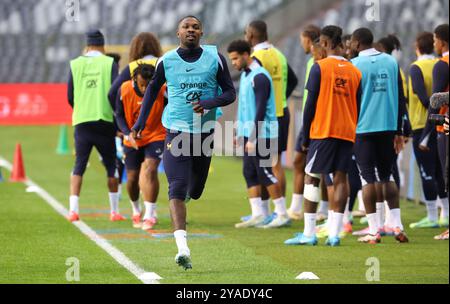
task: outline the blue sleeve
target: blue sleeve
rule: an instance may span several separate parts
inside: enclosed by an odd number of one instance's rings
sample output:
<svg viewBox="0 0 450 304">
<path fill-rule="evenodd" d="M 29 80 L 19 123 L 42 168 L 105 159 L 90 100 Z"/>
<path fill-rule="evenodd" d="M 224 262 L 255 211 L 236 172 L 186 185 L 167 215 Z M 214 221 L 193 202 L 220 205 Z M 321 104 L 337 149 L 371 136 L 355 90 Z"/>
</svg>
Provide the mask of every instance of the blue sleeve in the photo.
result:
<svg viewBox="0 0 450 304">
<path fill-rule="evenodd" d="M 138 119 L 132 128 L 134 130 L 138 132 L 143 130 L 154 103 L 155 102 L 162 87 L 166 81 L 164 65 L 162 60 L 157 66 L 155 73 L 152 80 L 148 86 L 144 95 L 143 101 Z"/>
<path fill-rule="evenodd" d="M 123 83 L 129 80 L 131 80 L 130 70 L 128 65 L 113 82 L 109 92 L 108 95 L 110 102 L 115 102 L 116 100 L 117 93 L 119 89 Z"/>
<path fill-rule="evenodd" d="M 125 117 L 124 109 L 122 100 L 121 95 L 121 88 L 119 88 L 117 92 L 116 99 L 116 104 L 115 109 L 116 107 L 115 116 L 117 125 L 119 129 L 123 134 L 128 135 L 129 135 L 131 131 L 128 127 Z"/>
<path fill-rule="evenodd" d="M 310 142 L 310 131 L 311 125 L 315 115 L 317 103 L 320 91 L 321 76 L 321 72 L 319 64 L 314 64 L 311 69 L 309 78 L 306 87 L 308 91 L 308 95 L 303 115 L 302 139 L 302 146 L 308 147 Z"/>
<path fill-rule="evenodd" d="M 421 70 L 418 66 L 414 64 L 414 65 L 411 66 L 410 70 L 410 74 L 413 92 L 418 96 L 423 106 L 427 109 L 428 109 L 430 101 L 430 97 L 428 96 L 422 71 Z"/>
<path fill-rule="evenodd" d="M 257 139 L 259 134 L 258 133 L 258 127 L 259 123 L 265 120 L 267 109 L 267 105 L 270 97 L 271 91 L 271 84 L 269 79 L 263 74 L 259 74 L 254 77 L 254 84 L 253 89 L 255 94 L 256 112 L 254 123 L 255 128 L 254 128 L 251 136 L 249 137 L 252 139 Z"/>
<path fill-rule="evenodd" d="M 444 61 L 440 60 L 440 61 L 436 63 L 433 69 L 433 93 L 437 93 L 444 92 L 446 91 L 449 85 L 449 67 Z"/>
<path fill-rule="evenodd" d="M 210 110 L 219 107 L 223 107 L 228 105 L 234 102 L 236 98 L 236 93 L 226 61 L 222 54 L 219 53 L 219 58 L 222 64 L 219 64 L 219 68 L 217 74 L 217 81 L 222 90 L 222 94 L 213 99 L 209 100 L 204 100 L 200 101 L 200 105 L 205 109 Z"/>
<path fill-rule="evenodd" d="M 70 69 L 68 78 L 67 89 L 67 96 L 69 105 L 73 108 L 74 106 L 74 90 L 73 77 L 71 69 Z"/>
<path fill-rule="evenodd" d="M 112 85 L 118 75 L 118 71 L 119 69 L 118 64 L 114 62 L 112 66 L 111 73 L 111 83 Z M 110 100 L 109 95 L 110 90 L 108 93 L 108 99 L 113 110 L 114 112 L 115 108 L 115 99 L 111 99 Z"/>
</svg>

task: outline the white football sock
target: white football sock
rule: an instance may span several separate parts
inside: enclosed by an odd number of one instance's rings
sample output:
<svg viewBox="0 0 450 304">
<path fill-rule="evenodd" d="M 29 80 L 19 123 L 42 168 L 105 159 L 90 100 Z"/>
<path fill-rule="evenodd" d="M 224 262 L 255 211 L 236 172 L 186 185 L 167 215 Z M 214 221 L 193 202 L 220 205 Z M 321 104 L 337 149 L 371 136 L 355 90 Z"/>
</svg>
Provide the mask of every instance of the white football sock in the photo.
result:
<svg viewBox="0 0 450 304">
<path fill-rule="evenodd" d="M 390 228 L 396 228 L 392 226 L 394 225 L 390 209 L 387 201 L 386 200 L 384 201 L 385 217 L 384 223 L 383 225 Z"/>
<path fill-rule="evenodd" d="M 368 219 L 369 229 L 369 234 L 374 235 L 376 235 L 378 232 L 378 224 L 377 213 L 372 213 L 374 214 L 368 214 L 366 215 Z"/>
<path fill-rule="evenodd" d="M 141 212 L 139 200 L 135 201 L 135 202 L 130 200 L 130 201 L 132 208 L 133 216 L 140 215 Z"/>
<path fill-rule="evenodd" d="M 345 208 L 343 220 L 343 224 L 347 224 L 351 223 L 351 214 L 349 208 L 349 200 L 351 199 L 347 199 L 347 203 Z"/>
<path fill-rule="evenodd" d="M 434 222 L 438 221 L 438 213 L 437 202 L 436 200 L 428 201 L 426 199 L 426 202 L 427 216 L 430 221 L 434 221 Z"/>
<path fill-rule="evenodd" d="M 385 207 L 384 202 L 377 202 L 376 205 L 376 209 L 377 221 L 378 229 L 376 230 L 383 228 L 384 224 L 385 216 Z"/>
<path fill-rule="evenodd" d="M 302 212 L 303 204 L 303 194 L 295 194 L 295 192 L 292 196 L 291 205 L 289 209 L 291 212 L 300 213 Z"/>
<path fill-rule="evenodd" d="M 334 216 L 333 217 L 334 211 L 332 210 L 328 210 L 328 216 L 327 220 L 326 225 L 328 232 L 332 229 L 333 222 Z"/>
<path fill-rule="evenodd" d="M 190 255 L 190 251 L 187 244 L 187 232 L 184 230 L 178 230 L 174 232 L 174 235 L 178 250 L 179 254 L 181 252 L 186 252 Z"/>
<path fill-rule="evenodd" d="M 403 231 L 404 229 L 401 218 L 401 212 L 400 208 L 396 208 L 398 209 L 392 209 L 390 210 L 391 222 L 391 228 L 399 228 Z"/>
<path fill-rule="evenodd" d="M 311 237 L 315 235 L 316 225 L 316 213 L 305 213 L 304 216 L 304 236 L 309 237 Z"/>
<path fill-rule="evenodd" d="M 284 197 L 281 197 L 281 198 L 273 200 L 273 202 L 275 206 L 275 213 L 277 213 L 277 215 L 285 216 L 287 215 L 286 202 Z"/>
<path fill-rule="evenodd" d="M 153 217 L 157 217 L 155 216 L 156 212 L 156 203 L 153 203 L 151 202 L 146 201 L 144 202 L 145 208 L 144 220 L 147 220 Z"/>
<path fill-rule="evenodd" d="M 343 221 L 344 215 L 345 214 L 341 213 L 334 212 L 333 214 L 333 218 L 331 228 L 329 232 L 329 236 L 330 238 L 335 237 L 337 237 L 342 229 L 343 225 Z"/>
<path fill-rule="evenodd" d="M 71 195 L 69 199 L 70 205 L 70 211 L 72 211 L 78 214 L 79 214 L 79 196 Z"/>
<path fill-rule="evenodd" d="M 117 192 L 113 193 L 109 192 L 109 197 L 111 212 L 119 213 L 119 193 Z"/>
<path fill-rule="evenodd" d="M 255 217 L 262 216 L 263 214 L 262 208 L 261 197 L 256 197 L 258 198 L 250 198 L 249 200 L 252 212 L 252 216 L 253 218 Z"/>
<path fill-rule="evenodd" d="M 361 190 L 359 190 L 357 195 L 358 197 L 358 210 L 364 212 L 365 212 L 365 207 L 363 199 L 363 194 Z"/>
<path fill-rule="evenodd" d="M 271 214 L 270 205 L 270 200 L 268 199 L 266 200 L 261 200 L 261 209 L 263 213 L 263 216 L 267 217 L 268 216 Z"/>
<path fill-rule="evenodd" d="M 449 199 L 448 197 L 446 198 L 439 198 L 439 201 L 440 199 L 442 205 L 441 214 L 441 219 L 444 219 L 449 218 Z"/>
<path fill-rule="evenodd" d="M 327 213 L 329 206 L 329 202 L 324 200 L 320 200 L 319 204 L 318 213 L 324 214 L 328 214 Z"/>
</svg>

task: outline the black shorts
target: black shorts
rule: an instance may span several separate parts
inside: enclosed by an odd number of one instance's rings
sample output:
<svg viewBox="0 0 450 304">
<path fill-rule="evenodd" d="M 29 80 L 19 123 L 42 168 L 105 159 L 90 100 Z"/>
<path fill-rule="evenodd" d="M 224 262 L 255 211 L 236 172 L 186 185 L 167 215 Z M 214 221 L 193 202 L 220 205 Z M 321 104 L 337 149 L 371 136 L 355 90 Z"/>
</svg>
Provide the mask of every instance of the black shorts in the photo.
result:
<svg viewBox="0 0 450 304">
<path fill-rule="evenodd" d="M 266 187 L 270 186 L 278 182 L 277 178 L 273 175 L 272 166 L 272 158 L 270 154 L 264 156 L 258 153 L 254 153 L 250 155 L 246 152 L 244 152 L 243 163 L 243 174 L 247 184 L 247 189 L 260 185 Z M 244 137 L 244 145 L 247 143 L 248 139 Z"/>
<path fill-rule="evenodd" d="M 108 177 L 119 177 L 116 165 L 116 149 L 115 138 L 116 130 L 113 123 L 102 121 L 97 121 L 95 122 L 89 122 L 80 124 L 75 126 L 74 134 L 76 154 L 76 162 L 72 174 L 74 175 L 83 176 L 93 147 L 95 147 L 100 154 L 102 162 L 106 169 Z"/>
<path fill-rule="evenodd" d="M 125 159 L 125 163 L 127 170 L 139 170 L 141 166 L 145 159 L 150 159 L 148 158 L 160 160 L 162 157 L 164 149 L 164 141 L 159 141 L 157 142 L 153 142 L 145 146 L 139 148 L 139 150 L 125 146 L 124 147 Z"/>
<path fill-rule="evenodd" d="M 165 171 L 169 185 L 169 199 L 185 200 L 187 196 L 196 200 L 200 198 L 203 192 L 209 172 L 214 144 L 213 139 L 215 133 L 203 134 L 195 134 L 167 131 L 163 156 L 163 160 Z"/>
<path fill-rule="evenodd" d="M 353 144 L 352 142 L 333 138 L 326 138 L 328 139 L 311 140 L 307 155 L 306 167 L 305 168 L 305 173 L 318 174 L 329 174 L 337 171 L 348 172 L 348 170 L 351 159 Z"/>
<path fill-rule="evenodd" d="M 289 108 L 287 107 L 285 108 L 284 109 L 284 113 L 282 117 L 278 117 L 278 154 L 282 154 L 281 153 L 286 151 L 287 149 L 288 139 L 289 135 L 290 115 Z"/>
<path fill-rule="evenodd" d="M 357 135 L 354 151 L 363 186 L 367 184 L 372 184 L 376 182 L 389 182 L 392 174 L 393 167 L 396 157 L 393 141 L 395 136 L 395 132 L 380 132 L 376 133 Z"/>
<path fill-rule="evenodd" d="M 306 152 L 302 151 L 303 132 L 301 131 L 300 131 L 296 141 L 295 151 L 299 153 L 304 153 Z"/>
</svg>

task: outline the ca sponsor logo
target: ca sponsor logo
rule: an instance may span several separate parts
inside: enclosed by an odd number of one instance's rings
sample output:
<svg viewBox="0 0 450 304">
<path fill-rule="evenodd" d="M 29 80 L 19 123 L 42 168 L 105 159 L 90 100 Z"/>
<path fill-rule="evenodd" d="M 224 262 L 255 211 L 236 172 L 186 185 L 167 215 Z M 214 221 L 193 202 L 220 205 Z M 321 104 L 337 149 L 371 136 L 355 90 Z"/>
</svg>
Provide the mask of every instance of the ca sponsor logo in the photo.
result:
<svg viewBox="0 0 450 304">
<path fill-rule="evenodd" d="M 186 97 L 186 101 L 188 101 L 185 103 L 191 103 L 196 101 L 200 101 L 201 96 L 202 98 L 203 93 L 201 92 L 193 92 L 189 93 Z"/>
<path fill-rule="evenodd" d="M 86 87 L 89 89 L 97 88 L 97 80 L 88 80 L 87 83 Z"/>
</svg>

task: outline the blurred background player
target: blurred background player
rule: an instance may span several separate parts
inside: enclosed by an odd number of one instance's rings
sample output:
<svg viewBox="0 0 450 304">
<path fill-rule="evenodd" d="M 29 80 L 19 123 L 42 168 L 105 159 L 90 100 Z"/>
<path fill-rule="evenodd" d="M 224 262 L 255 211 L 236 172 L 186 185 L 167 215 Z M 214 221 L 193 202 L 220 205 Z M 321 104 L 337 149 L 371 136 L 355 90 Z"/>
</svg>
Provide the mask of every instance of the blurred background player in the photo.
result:
<svg viewBox="0 0 450 304">
<path fill-rule="evenodd" d="M 124 220 L 119 211 L 118 174 L 115 161 L 116 157 L 115 137 L 116 131 L 113 121 L 114 104 L 108 101 L 108 92 L 118 73 L 118 66 L 114 63 L 114 59 L 105 55 L 105 40 L 103 34 L 98 30 L 87 31 L 87 46 L 85 50 L 85 54 L 70 62 L 70 69 L 68 85 L 68 101 L 73 108 L 72 123 L 75 128 L 74 132 L 76 155 L 76 164 L 71 176 L 70 197 L 70 210 L 68 218 L 71 221 L 79 221 L 79 199 L 83 177 L 92 148 L 95 147 L 101 156 L 102 160 L 107 172 L 110 205 L 111 209 L 110 220 L 115 221 Z"/>
<path fill-rule="evenodd" d="M 147 64 L 139 64 L 133 73 L 132 80 L 124 82 L 118 92 L 116 103 L 116 117 L 117 123 L 124 136 L 124 141 L 125 163 L 127 171 L 127 188 L 132 206 L 133 215 L 132 219 L 134 227 L 146 230 L 152 229 L 157 222 L 156 203 L 159 192 L 158 169 L 164 148 L 165 130 L 161 123 L 161 119 L 164 108 L 164 87 L 160 92 L 151 112 L 140 138 L 135 141 L 129 137 L 130 129 L 136 121 L 139 114 L 144 94 L 149 82 L 153 76 L 155 70 L 154 66 Z M 141 189 L 145 205 L 144 224 L 141 223 L 141 211 L 139 201 L 139 195 Z"/>
<path fill-rule="evenodd" d="M 293 70 L 289 65 L 285 56 L 269 42 L 267 24 L 261 20 L 256 20 L 249 23 L 245 31 L 245 39 L 249 42 L 253 49 L 252 57 L 255 57 L 270 74 L 273 84 L 275 92 L 276 112 L 278 119 L 278 157 L 274 159 L 273 172 L 278 181 L 282 191 L 282 196 L 286 197 L 286 181 L 285 172 L 282 163 L 282 153 L 287 150 L 287 145 L 289 132 L 290 114 L 287 102 L 298 83 L 298 80 Z M 269 197 L 265 187 L 263 187 L 262 196 L 264 208 L 269 209 Z M 276 214 L 271 220 L 276 218 Z"/>
<path fill-rule="evenodd" d="M 248 194 L 252 211 L 252 215 L 249 220 L 235 225 L 236 228 L 246 228 L 258 226 L 265 228 L 273 228 L 283 226 L 290 221 L 287 212 L 285 202 L 279 183 L 272 173 L 271 160 L 272 154 L 270 150 L 273 142 L 277 140 L 278 134 L 278 122 L 275 107 L 275 93 L 270 74 L 256 60 L 251 57 L 251 46 L 247 41 L 237 40 L 231 43 L 228 48 L 228 56 L 234 68 L 242 73 L 240 83 L 238 111 L 237 115 L 238 119 L 236 142 L 243 139 L 244 148 L 243 171 L 246 180 Z M 265 220 L 269 214 L 262 206 L 261 191 L 262 186 L 266 187 L 275 205 L 276 218 L 265 226 Z M 269 162 L 264 166 L 263 161 Z"/>
<path fill-rule="evenodd" d="M 108 95 L 111 102 L 115 102 L 118 90 L 125 81 L 131 80 L 134 72 L 138 65 L 143 63 L 148 64 L 155 66 L 157 61 L 162 55 L 162 49 L 159 41 L 156 36 L 152 33 L 148 32 L 142 32 L 134 36 L 130 44 L 129 59 L 129 63 L 126 68 L 122 71 L 113 83 L 110 90 Z"/>
<path fill-rule="evenodd" d="M 328 220 L 331 224 L 328 238 L 326 244 L 330 246 L 336 246 L 340 245 L 339 233 L 341 229 L 348 196 L 347 175 L 354 140 L 355 140 L 359 106 L 361 93 L 360 89 L 361 73 L 347 60 L 343 57 L 342 40 L 342 29 L 336 26 L 326 26 L 321 30 L 320 43 L 327 51 L 328 58 L 319 61 L 312 67 L 307 86 L 308 96 L 304 113 L 304 124 L 302 130 L 302 149 L 307 151 L 307 159 L 304 195 L 305 195 L 304 214 L 305 225 L 303 233 L 297 234 L 295 238 L 287 240 L 284 244 L 291 245 L 316 245 L 318 241 L 316 235 L 316 215 L 320 194 L 320 179 L 322 174 L 333 174 L 334 196 L 330 198 L 332 214 Z"/>
<path fill-rule="evenodd" d="M 289 206 L 288 213 L 289 217 L 294 220 L 299 220 L 303 219 L 303 197 L 306 159 L 306 153 L 301 148 L 300 144 L 301 140 L 300 136 L 298 136 L 297 141 L 293 165 L 294 165 L 294 181 L 292 198 L 290 208 Z M 313 49 L 314 42 L 320 37 L 320 28 L 314 25 L 307 25 L 300 35 L 300 42 L 305 54 L 310 55 L 306 66 L 304 90 L 302 108 L 304 111 L 308 93 L 306 86 L 309 76 L 311 68 L 316 61 L 321 59 L 321 48 Z"/>
<path fill-rule="evenodd" d="M 423 32 L 418 35 L 415 44 L 416 48 L 417 60 L 413 62 L 410 69 L 409 92 L 409 114 L 413 131 L 413 142 L 414 154 L 419 168 L 427 213 L 427 217 L 416 223 L 410 225 L 411 228 L 435 228 L 439 227 L 438 219 L 439 219 L 437 202 L 438 196 L 441 200 L 447 198 L 444 177 L 440 164 L 437 146 L 437 137 L 436 130 L 432 130 L 424 142 L 420 142 L 428 117 L 428 110 L 433 89 L 433 69 L 438 60 L 434 57 L 434 42 L 433 33 L 427 32 Z M 420 144 L 428 149 L 419 149 Z"/>
<path fill-rule="evenodd" d="M 433 69 L 433 93 L 448 92 L 449 90 L 449 24 L 441 24 L 434 31 L 434 43 L 435 51 L 439 57 L 441 56 L 440 60 L 436 63 Z M 442 172 L 446 172 L 446 160 L 448 156 L 448 136 L 445 135 L 443 126 L 436 126 L 438 151 Z M 449 215 L 448 210 L 449 206 L 448 199 L 441 199 L 442 203 L 441 224 L 442 227 L 448 226 L 448 217 Z M 442 115 L 448 115 L 448 104 L 447 106 L 443 106 L 439 109 L 435 109 L 429 108 L 429 114 L 434 114 L 438 113 Z M 426 136 L 434 126 L 428 121 L 421 139 L 426 138 Z M 445 239 L 446 235 L 448 240 L 448 230 L 441 235 L 435 237 L 438 239 L 442 237 Z M 446 190 L 448 193 L 448 189 L 446 186 Z"/>
<path fill-rule="evenodd" d="M 394 223 L 396 239 L 400 242 L 407 242 L 408 240 L 403 230 L 399 205 L 399 190 L 396 185 L 390 182 L 393 164 L 398 153 L 402 150 L 404 144 L 403 131 L 403 120 L 406 113 L 406 107 L 402 81 L 398 64 L 392 56 L 380 52 L 373 48 L 374 36 L 368 28 L 360 28 L 353 33 L 351 43 L 352 52 L 360 54 L 351 61 L 362 73 L 362 98 L 355 145 L 354 150 L 361 176 L 363 180 L 363 198 L 369 224 L 369 235 L 359 238 L 359 242 L 375 244 L 381 242 L 380 230 L 383 224 L 377 216 L 377 194 L 374 183 L 380 182 L 391 211 L 392 220 Z"/>
<path fill-rule="evenodd" d="M 217 50 L 215 46 L 204 45 L 200 46 L 200 40 L 203 35 L 203 25 L 197 17 L 188 16 L 179 21 L 177 33 L 180 43 L 178 48 L 166 54 L 158 61 L 155 75 L 146 91 L 138 120 L 133 127 L 131 136 L 135 138 L 143 131 L 149 114 L 163 85 L 167 82 L 168 102 L 163 113 L 162 123 L 166 130 L 166 138 L 163 159 L 165 170 L 169 185 L 169 191 L 170 209 L 175 238 L 178 249 L 178 253 L 175 258 L 176 263 L 185 269 L 192 268 L 190 251 L 187 244 L 186 219 L 186 201 L 190 199 L 199 199 L 203 192 L 208 175 L 213 150 L 214 126 L 217 108 L 229 105 L 236 100 L 236 92 L 225 59 Z M 203 147 L 197 156 L 193 154 L 194 147 Z"/>
</svg>

